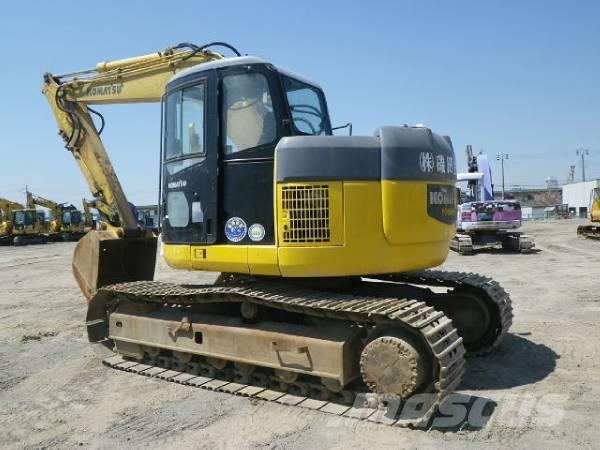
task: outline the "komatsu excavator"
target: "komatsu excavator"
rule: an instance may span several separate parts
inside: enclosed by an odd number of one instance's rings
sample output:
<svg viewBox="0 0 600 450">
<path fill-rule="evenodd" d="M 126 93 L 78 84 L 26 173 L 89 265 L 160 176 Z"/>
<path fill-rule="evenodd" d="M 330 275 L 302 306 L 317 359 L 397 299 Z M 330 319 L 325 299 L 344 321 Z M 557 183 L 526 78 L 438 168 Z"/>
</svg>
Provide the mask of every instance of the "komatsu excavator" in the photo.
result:
<svg viewBox="0 0 600 450">
<path fill-rule="evenodd" d="M 60 132 L 88 182 L 105 229 L 90 232 L 78 242 L 73 259 L 73 273 L 88 302 L 87 327 L 89 340 L 104 344 L 117 354 L 104 362 L 112 367 L 190 385 L 351 416 L 356 398 L 364 401 L 361 417 L 399 425 L 426 424 L 446 396 L 461 382 L 465 352 L 475 355 L 487 353 L 499 344 L 512 322 L 510 296 L 492 279 L 464 272 L 422 271 L 445 262 L 456 219 L 454 156 L 451 140 L 422 127 L 382 127 L 372 136 L 333 136 L 325 96 L 318 83 L 258 58 L 241 55 L 224 42 L 197 46 L 185 43 L 153 54 L 98 64 L 95 69 L 63 75 L 45 74 L 43 91 L 57 119 Z M 139 226 L 99 136 L 105 121 L 92 105 L 162 102 L 160 197 L 162 253 L 169 266 L 181 270 L 222 272 L 215 285 L 180 285 L 153 281 L 157 238 Z M 414 400 L 420 402 L 415 414 L 402 415 L 402 406 Z M 237 54 L 229 58 L 209 49 L 219 44 Z M 92 114 L 102 121 L 97 130 Z"/>
<path fill-rule="evenodd" d="M 600 187 L 592 189 L 590 196 L 590 216 L 592 224 L 588 225 L 582 225 L 578 226 L 577 232 L 578 236 L 580 236 L 591 239 L 600 239 Z"/>
<path fill-rule="evenodd" d="M 46 243 L 47 239 L 44 233 L 44 224 L 35 208 L 27 208 L 21 204 L 4 199 L 0 199 L 0 245 L 12 244 L 16 245 L 39 244 Z"/>
<path fill-rule="evenodd" d="M 47 208 L 51 211 L 52 219 L 49 224 L 48 237 L 51 240 L 77 241 L 85 234 L 82 213 L 73 205 L 62 204 L 52 201 L 40 196 L 35 195 L 28 191 L 27 194 L 27 204 L 28 208 L 35 208 L 36 205 Z"/>
<path fill-rule="evenodd" d="M 0 245 L 8 245 L 12 244 L 13 240 L 13 210 L 23 210 L 25 207 L 21 204 L 2 198 L 0 198 Z"/>
</svg>

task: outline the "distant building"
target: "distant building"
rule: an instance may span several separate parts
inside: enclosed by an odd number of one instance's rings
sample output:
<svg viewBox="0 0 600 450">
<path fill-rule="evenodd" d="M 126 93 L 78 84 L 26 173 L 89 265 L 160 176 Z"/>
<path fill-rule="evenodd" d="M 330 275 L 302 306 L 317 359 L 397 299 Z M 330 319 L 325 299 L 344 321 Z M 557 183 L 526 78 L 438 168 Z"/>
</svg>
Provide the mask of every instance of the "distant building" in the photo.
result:
<svg viewBox="0 0 600 450">
<path fill-rule="evenodd" d="M 596 179 L 596 180 L 581 182 L 566 184 L 562 186 L 563 202 L 568 205 L 569 211 L 572 215 L 584 218 L 588 217 L 592 189 L 600 187 L 600 179 Z"/>
<path fill-rule="evenodd" d="M 519 201 L 522 207 L 548 207 L 563 204 L 561 187 L 531 188 L 525 188 L 515 187 L 505 191 L 505 198 Z M 495 199 L 502 199 L 502 193 L 495 190 L 494 195 Z"/>
</svg>

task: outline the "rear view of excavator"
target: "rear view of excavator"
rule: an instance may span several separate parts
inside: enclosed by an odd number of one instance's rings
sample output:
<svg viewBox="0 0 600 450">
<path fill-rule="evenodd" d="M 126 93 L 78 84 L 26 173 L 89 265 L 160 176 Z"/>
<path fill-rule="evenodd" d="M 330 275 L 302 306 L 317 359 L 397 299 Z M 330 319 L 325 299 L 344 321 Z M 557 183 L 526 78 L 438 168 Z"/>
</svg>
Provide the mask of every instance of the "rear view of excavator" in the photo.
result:
<svg viewBox="0 0 600 450">
<path fill-rule="evenodd" d="M 511 298 L 494 280 L 475 274 L 424 270 L 445 262 L 456 221 L 454 154 L 451 140 L 426 128 L 382 127 L 372 136 L 333 136 L 324 92 L 317 83 L 259 58 L 244 56 L 225 43 L 202 45 L 182 44 L 154 54 L 98 64 L 96 69 L 65 75 L 44 75 L 44 92 L 58 121 L 60 132 L 87 180 L 103 225 L 101 231 L 91 231 L 77 243 L 72 272 L 88 302 L 87 327 L 89 340 L 104 345 L 117 354 L 104 362 L 111 367 L 180 383 L 349 416 L 356 398 L 364 399 L 364 410 L 381 422 L 400 425 L 423 425 L 458 385 L 464 372 L 464 354 L 481 355 L 496 349 L 512 322 Z M 104 119 L 93 105 L 162 101 L 160 197 L 162 252 L 167 263 L 175 269 L 222 272 L 214 285 L 180 285 L 153 281 L 157 237 L 139 225 L 100 139 Z M 419 400 L 418 413 L 403 417 L 400 406 Z M 209 49 L 218 44 L 237 54 L 228 58 Z M 102 121 L 98 131 L 91 113 Z"/>
<path fill-rule="evenodd" d="M 474 156 L 471 145 L 467 145 L 466 150 L 468 166 L 468 172 L 457 174 L 457 182 L 467 182 L 467 191 L 463 201 L 459 191 L 457 228 L 457 232 L 450 243 L 450 248 L 460 254 L 467 255 L 479 250 L 500 246 L 504 249 L 522 253 L 529 253 L 534 250 L 535 242 L 533 237 L 520 231 L 522 224 L 521 204 L 515 200 L 494 200 L 491 168 L 486 155 L 482 153 Z"/>
<path fill-rule="evenodd" d="M 600 240 L 600 188 L 595 188 L 591 190 L 590 199 L 590 216 L 592 224 L 588 225 L 582 225 L 578 227 L 577 232 L 578 236 L 581 236 L 586 238 Z"/>
<path fill-rule="evenodd" d="M 62 203 L 58 203 L 36 195 L 28 191 L 27 194 L 27 204 L 28 208 L 35 208 L 35 206 L 39 206 L 50 209 L 52 219 L 49 224 L 47 232 L 48 239 L 54 241 L 60 240 L 67 241 L 77 241 L 85 234 L 84 227 L 84 220 L 81 211 L 77 209 L 74 205 L 69 205 Z"/>
<path fill-rule="evenodd" d="M 14 244 L 15 245 L 40 244 L 46 243 L 47 239 L 44 233 L 45 225 L 37 210 L 33 208 L 26 207 L 21 204 L 4 199 L 0 199 L 0 245 Z"/>
<path fill-rule="evenodd" d="M 13 211 L 25 209 L 23 205 L 0 197 L 0 245 L 9 245 L 13 243 Z"/>
</svg>

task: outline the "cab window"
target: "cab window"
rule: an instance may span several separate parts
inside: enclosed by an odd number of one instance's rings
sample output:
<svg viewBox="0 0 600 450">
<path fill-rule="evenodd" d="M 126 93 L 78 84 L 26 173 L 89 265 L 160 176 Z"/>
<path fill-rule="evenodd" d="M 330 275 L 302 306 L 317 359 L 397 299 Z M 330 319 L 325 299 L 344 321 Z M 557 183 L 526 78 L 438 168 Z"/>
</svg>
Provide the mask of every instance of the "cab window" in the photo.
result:
<svg viewBox="0 0 600 450">
<path fill-rule="evenodd" d="M 321 90 L 304 82 L 285 76 L 283 76 L 283 83 L 288 103 L 293 124 L 296 134 L 307 135 L 327 135 L 331 134 L 331 128 L 328 118 L 324 98 Z"/>
<path fill-rule="evenodd" d="M 222 104 L 224 133 L 225 139 L 224 152 L 226 156 L 265 145 L 271 144 L 275 141 L 277 133 L 276 120 L 267 79 L 263 74 L 252 72 L 228 75 L 223 78 L 223 89 Z"/>
<path fill-rule="evenodd" d="M 202 83 L 173 92 L 168 95 L 166 100 L 165 127 L 165 153 L 164 157 L 166 161 L 176 159 L 180 160 L 178 164 L 167 164 L 167 171 L 172 173 L 190 165 L 181 160 L 188 157 L 205 155 L 205 129 L 204 125 L 205 113 L 205 85 Z"/>
</svg>

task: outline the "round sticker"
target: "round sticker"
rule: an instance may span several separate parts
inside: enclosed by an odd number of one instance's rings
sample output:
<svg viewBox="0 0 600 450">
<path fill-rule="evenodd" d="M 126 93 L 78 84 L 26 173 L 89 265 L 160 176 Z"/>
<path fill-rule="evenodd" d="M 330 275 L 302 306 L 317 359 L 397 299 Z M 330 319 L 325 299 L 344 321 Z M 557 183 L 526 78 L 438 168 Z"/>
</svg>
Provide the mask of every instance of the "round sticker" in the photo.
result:
<svg viewBox="0 0 600 450">
<path fill-rule="evenodd" d="M 225 225 L 224 229 L 227 239 L 233 242 L 239 242 L 244 239 L 247 230 L 247 226 L 244 220 L 238 217 L 233 217 L 228 219 Z"/>
<path fill-rule="evenodd" d="M 256 223 L 256 224 L 251 225 L 248 230 L 248 235 L 251 240 L 255 242 L 262 241 L 265 236 L 265 228 L 260 224 Z"/>
</svg>

